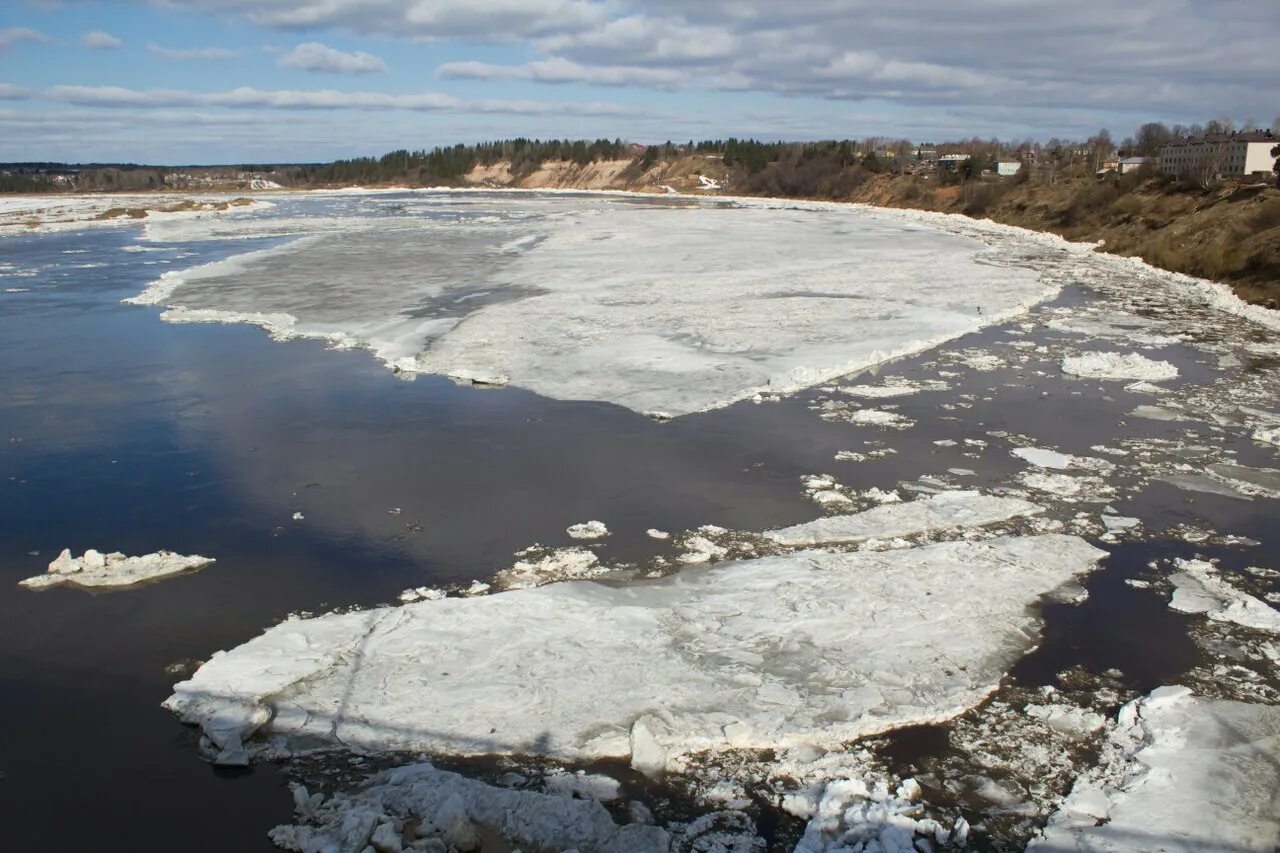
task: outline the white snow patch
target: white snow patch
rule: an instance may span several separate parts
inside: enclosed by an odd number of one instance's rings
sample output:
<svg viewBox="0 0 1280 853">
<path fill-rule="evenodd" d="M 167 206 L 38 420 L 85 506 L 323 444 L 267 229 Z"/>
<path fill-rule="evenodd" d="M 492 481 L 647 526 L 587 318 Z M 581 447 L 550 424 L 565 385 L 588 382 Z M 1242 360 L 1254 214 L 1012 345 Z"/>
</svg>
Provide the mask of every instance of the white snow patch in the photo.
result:
<svg viewBox="0 0 1280 853">
<path fill-rule="evenodd" d="M 82 557 L 73 557 L 69 549 L 64 549 L 43 574 L 22 580 L 19 584 L 29 589 L 43 589 L 63 585 L 91 588 L 113 588 L 131 586 L 202 568 L 214 562 L 214 558 L 181 555 L 166 551 L 133 557 L 117 552 L 104 554 L 92 549 L 86 551 Z"/>
</svg>

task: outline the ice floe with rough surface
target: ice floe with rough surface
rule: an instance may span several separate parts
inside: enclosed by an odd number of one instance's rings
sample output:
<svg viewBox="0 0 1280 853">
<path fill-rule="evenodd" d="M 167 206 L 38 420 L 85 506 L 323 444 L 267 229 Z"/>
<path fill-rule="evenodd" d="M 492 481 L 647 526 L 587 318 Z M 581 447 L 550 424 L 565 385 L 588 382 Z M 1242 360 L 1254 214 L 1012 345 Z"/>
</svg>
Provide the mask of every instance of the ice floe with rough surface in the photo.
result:
<svg viewBox="0 0 1280 853">
<path fill-rule="evenodd" d="M 792 814 L 810 818 L 805 831 L 795 848 L 796 853 L 863 850 L 885 853 L 916 853 L 920 850 L 933 850 L 935 845 L 964 847 L 970 828 L 964 818 L 957 818 L 949 827 L 923 815 L 923 806 L 918 802 L 921 790 L 915 779 L 906 779 L 893 790 L 882 778 L 869 784 L 862 778 L 831 780 L 825 785 L 817 802 L 811 806 L 808 814 L 800 813 L 795 800 L 790 802 Z"/>
<path fill-rule="evenodd" d="M 1093 352 L 1064 358 L 1060 367 L 1064 373 L 1084 378 L 1111 380 L 1142 380 L 1153 382 L 1177 378 L 1178 369 L 1170 362 L 1151 360 L 1137 353 L 1120 354 L 1107 352 Z"/>
<path fill-rule="evenodd" d="M 679 768 L 687 754 L 733 748 L 832 747 L 899 726 L 946 720 L 975 705 L 998 686 L 1002 674 L 1034 643 L 1040 623 L 1031 606 L 1089 571 L 1106 554 L 1074 536 L 1048 535 L 946 543 L 879 553 L 802 553 L 687 568 L 666 578 L 616 588 L 588 581 L 287 621 L 232 651 L 216 653 L 165 702 L 167 708 L 203 730 L 205 749 L 219 761 L 243 762 L 246 741 L 256 733 L 281 746 L 339 741 L 350 748 L 417 750 L 454 754 L 542 754 L 564 760 L 624 757 L 648 772 Z"/>
<path fill-rule="evenodd" d="M 517 589 L 538 586 L 559 581 L 597 577 L 605 573 L 605 568 L 598 566 L 598 556 L 591 551 L 580 547 L 546 549 L 539 546 L 534 546 L 516 554 L 521 558 L 510 567 L 497 573 L 493 582 L 499 589 Z"/>
<path fill-rule="evenodd" d="M 45 573 L 20 581 L 20 585 L 37 590 L 64 585 L 88 588 L 118 588 L 144 583 L 203 568 L 213 562 L 214 558 L 181 555 L 166 551 L 133 557 L 117 552 L 105 554 L 89 548 L 81 558 L 72 556 L 70 549 L 65 549 L 49 566 Z"/>
<path fill-rule="evenodd" d="M 640 412 L 686 413 L 720 407 L 761 394 L 788 393 L 943 343 L 1023 312 L 1059 290 L 1025 265 L 1013 247 L 987 246 L 954 234 L 905 227 L 864 208 L 740 201 L 731 206 L 643 209 L 603 196 L 561 202 L 511 194 L 493 203 L 495 210 L 533 209 L 537 216 L 520 222 L 432 224 L 431 238 L 380 232 L 376 216 L 328 216 L 310 232 L 305 217 L 290 226 L 290 235 L 312 241 L 175 274 L 148 299 L 170 305 L 165 320 L 244 321 L 266 326 L 276 337 L 315 336 L 368 347 L 400 370 L 514 384 L 552 398 L 606 400 Z M 423 274 L 470 252 L 468 288 L 498 295 L 464 305 L 451 297 L 458 287 L 456 274 Z M 498 248 L 533 233 L 546 238 L 519 254 L 501 253 Z M 383 231 L 409 228 L 397 219 Z"/>
<path fill-rule="evenodd" d="M 1036 851 L 1116 853 L 1138 850 L 1188 851 L 1221 850 L 1236 853 L 1273 853 L 1280 840 L 1280 811 L 1277 807 L 1277 793 L 1280 789 L 1280 707 L 1195 697 L 1185 686 L 1162 687 L 1124 706 L 1104 748 L 1104 763 L 1077 779 L 1068 797 L 1032 846 Z"/>
<path fill-rule="evenodd" d="M 494 786 L 422 763 L 392 769 L 375 775 L 353 793 L 340 793 L 327 800 L 299 785 L 292 786 L 299 823 L 276 827 L 269 835 L 278 846 L 298 852 L 375 850 L 381 853 L 404 850 L 480 850 L 484 835 L 496 836 L 511 846 L 543 850 L 615 850 L 633 853 L 664 853 L 670 848 L 670 833 L 658 827 L 634 822 L 619 826 L 596 797 L 578 798 L 549 784 L 550 793 Z"/>
<path fill-rule="evenodd" d="M 908 502 L 886 504 L 855 514 L 832 516 L 764 533 L 767 538 L 785 546 L 802 547 L 841 543 L 855 543 L 874 538 L 906 537 L 928 532 L 939 532 L 962 528 L 982 527 L 1022 516 L 1035 515 L 1043 510 L 1038 505 L 1018 498 L 985 495 L 976 491 L 949 491 Z"/>
<path fill-rule="evenodd" d="M 606 525 L 602 522 L 595 520 L 571 525 L 566 531 L 571 538 L 580 539 L 596 539 L 609 535 L 609 531 Z"/>
<path fill-rule="evenodd" d="M 1232 623 L 1257 630 L 1280 633 L 1280 612 L 1263 601 L 1235 588 L 1226 580 L 1212 563 L 1202 560 L 1188 560 L 1175 558 L 1175 566 L 1180 570 L 1169 578 L 1175 589 L 1170 604 L 1171 609 L 1188 613 L 1202 613 L 1212 620 Z"/>
</svg>

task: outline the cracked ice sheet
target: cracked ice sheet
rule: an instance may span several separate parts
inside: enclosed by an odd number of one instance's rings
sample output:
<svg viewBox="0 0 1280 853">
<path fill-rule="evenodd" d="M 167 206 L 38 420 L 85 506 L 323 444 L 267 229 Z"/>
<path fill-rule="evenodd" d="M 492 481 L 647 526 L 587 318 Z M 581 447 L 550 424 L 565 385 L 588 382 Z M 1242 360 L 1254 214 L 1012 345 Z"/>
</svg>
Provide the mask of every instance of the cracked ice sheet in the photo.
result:
<svg viewBox="0 0 1280 853">
<path fill-rule="evenodd" d="M 1280 708 L 1196 697 L 1185 686 L 1162 687 L 1123 707 L 1107 748 L 1114 754 L 1110 762 L 1080 778 L 1033 848 L 1038 851 L 1129 851 L 1133 850 L 1194 851 L 1212 850 L 1272 853 L 1280 841 Z"/>
<path fill-rule="evenodd" d="M 211 741 L 234 758 L 241 739 L 258 728 L 283 747 L 338 741 L 352 748 L 418 750 L 447 754 L 544 754 L 567 761 L 627 756 L 649 768 L 678 768 L 683 754 L 730 748 L 832 747 L 897 727 L 948 719 L 978 703 L 997 687 L 1002 674 L 1037 640 L 1040 621 L 1031 608 L 1045 595 L 1089 572 L 1104 553 L 1075 536 L 1049 535 L 944 543 L 883 553 L 798 554 L 692 567 L 663 579 L 616 588 L 584 580 L 472 598 L 453 598 L 361 612 L 287 621 L 235 650 L 216 654 L 165 703 L 185 721 L 202 725 Z"/>
<path fill-rule="evenodd" d="M 506 198 L 489 202 L 499 215 L 514 205 L 538 215 L 486 224 L 475 220 L 417 228 L 413 240 L 367 228 L 367 217 L 351 216 L 351 233 L 334 233 L 331 221 L 303 245 L 223 263 L 187 277 L 178 272 L 152 292 L 172 308 L 165 319 L 244 321 L 266 326 L 277 336 L 308 335 L 367 345 L 396 368 L 527 388 L 550 398 L 604 400 L 643 412 L 681 414 L 720 407 L 762 392 L 791 392 L 895 357 L 917 352 L 1016 315 L 1058 291 L 1035 272 L 1001 260 L 1018 247 L 989 247 L 955 234 L 898 223 L 861 208 L 770 208 L 767 204 L 679 209 L 645 208 L 598 199 L 541 200 L 537 209 Z M 467 292 L 492 294 L 467 305 L 455 298 L 460 277 Z M 461 257 L 462 273 L 436 268 Z"/>
</svg>

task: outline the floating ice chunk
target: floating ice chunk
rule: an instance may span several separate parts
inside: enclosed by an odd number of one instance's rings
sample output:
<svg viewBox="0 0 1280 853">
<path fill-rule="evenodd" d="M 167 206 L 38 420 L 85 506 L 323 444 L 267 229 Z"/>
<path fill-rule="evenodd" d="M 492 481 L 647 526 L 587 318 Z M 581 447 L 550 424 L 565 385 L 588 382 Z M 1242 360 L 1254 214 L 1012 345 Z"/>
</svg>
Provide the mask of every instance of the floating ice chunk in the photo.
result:
<svg viewBox="0 0 1280 853">
<path fill-rule="evenodd" d="M 945 845 L 951 842 L 962 844 L 967 833 L 967 825 L 959 818 L 950 830 L 935 819 L 920 817 L 924 807 L 915 801 L 921 793 L 915 779 L 907 779 L 892 792 L 885 780 L 877 780 L 869 785 L 863 778 L 836 779 L 826 784 L 802 837 L 795 848 L 796 853 L 821 853 L 825 851 L 873 850 L 885 853 L 915 853 L 919 850 L 934 850 L 934 844 Z"/>
<path fill-rule="evenodd" d="M 540 850 L 614 850 L 632 853 L 665 853 L 670 847 L 669 833 L 658 827 L 635 823 L 618 826 L 597 798 L 565 796 L 573 791 L 546 793 L 493 786 L 421 763 L 404 766 L 377 774 L 352 794 L 338 794 L 326 802 L 297 785 L 294 789 L 300 823 L 274 828 L 270 836 L 278 846 L 299 851 L 359 851 L 371 848 L 384 853 L 386 848 L 378 845 L 378 832 L 384 835 L 383 844 L 391 842 L 386 829 L 412 822 L 417 828 L 417 835 L 438 846 L 409 846 L 405 849 L 480 849 L 479 827 L 506 843 L 502 846 Z M 574 774 L 562 774 L 569 786 L 582 779 Z M 549 777 L 548 786 L 557 785 L 557 777 Z M 607 777 L 584 777 L 600 781 Z"/>
<path fill-rule="evenodd" d="M 292 516 L 292 520 L 299 521 L 304 520 L 304 516 L 302 512 L 298 511 L 295 511 Z"/>
<path fill-rule="evenodd" d="M 620 785 L 618 781 L 608 776 L 600 774 L 590 774 L 580 770 L 575 772 L 560 772 L 545 777 L 544 782 L 547 791 L 564 796 L 574 796 L 585 799 L 591 799 L 602 802 L 609 802 L 619 799 Z"/>
<path fill-rule="evenodd" d="M 914 425 L 914 421 L 896 412 L 874 409 L 859 409 L 851 411 L 840 412 L 839 419 L 858 425 L 867 425 L 895 429 L 907 429 Z"/>
<path fill-rule="evenodd" d="M 901 379 L 878 385 L 863 385 L 843 386 L 838 389 L 842 394 L 866 398 L 887 398 L 910 395 L 923 391 L 936 391 L 945 390 L 950 387 L 946 382 L 939 380 L 912 381 Z"/>
<path fill-rule="evenodd" d="M 1028 715 L 1042 720 L 1050 727 L 1062 733 L 1074 736 L 1082 736 L 1100 730 L 1105 724 L 1106 720 L 1102 715 L 1073 705 L 1055 704 L 1034 704 L 1026 706 L 1025 711 Z"/>
<path fill-rule="evenodd" d="M 1125 390 L 1131 393 L 1165 394 L 1170 393 L 1168 389 L 1147 381 L 1138 381 L 1125 386 Z"/>
<path fill-rule="evenodd" d="M 1033 447 L 1015 448 L 1012 454 L 1035 466 L 1059 469 L 1068 469 L 1071 464 L 1072 456 L 1055 451 Z"/>
<path fill-rule="evenodd" d="M 590 550 L 578 547 L 551 549 L 545 549 L 535 546 L 517 555 L 525 557 L 508 568 L 495 574 L 494 582 L 501 589 L 515 589 L 532 587 L 565 580 L 597 577 L 606 571 L 598 565 L 598 556 Z"/>
<path fill-rule="evenodd" d="M 596 520 L 586 522 L 572 525 L 566 531 L 570 537 L 577 539 L 596 539 L 609 535 L 609 531 L 604 523 Z"/>
<path fill-rule="evenodd" d="M 1120 354 L 1105 352 L 1093 352 L 1065 358 L 1061 365 L 1063 373 L 1086 378 L 1113 380 L 1144 380 L 1153 382 L 1177 378 L 1178 369 L 1168 362 L 1151 360 L 1135 352 Z"/>
<path fill-rule="evenodd" d="M 1105 514 L 1101 516 L 1102 523 L 1108 532 L 1117 532 L 1131 529 L 1141 525 L 1141 520 L 1137 518 Z"/>
<path fill-rule="evenodd" d="M 69 549 L 64 549 L 58 557 L 50 563 L 47 572 L 18 582 L 24 587 L 37 590 L 63 585 L 91 588 L 112 588 L 129 586 L 199 569 L 213 562 L 213 558 L 198 556 L 185 556 L 165 551 L 131 558 L 117 551 L 106 555 L 90 548 L 81 558 L 73 557 Z"/>
<path fill-rule="evenodd" d="M 833 747 L 899 726 L 947 719 L 971 707 L 996 688 L 1004 671 L 1035 642 L 1040 620 L 1030 608 L 1042 597 L 1088 572 L 1105 553 L 1070 535 L 944 543 L 881 553 L 804 553 L 689 568 L 663 579 L 613 587 L 587 581 L 286 621 L 233 651 L 216 654 L 168 698 L 166 707 L 225 742 L 241 743 L 257 731 L 281 744 L 335 741 L 357 749 L 423 750 L 454 754 L 544 754 L 566 761 L 618 756 L 648 766 L 696 752 L 729 748 Z"/>
<path fill-rule="evenodd" d="M 1036 504 L 1015 498 L 984 495 L 976 491 L 948 491 L 906 503 L 886 504 L 856 514 L 833 516 L 764 533 L 766 537 L 782 545 L 800 547 L 840 543 L 855 543 L 870 539 L 910 536 L 929 531 L 944 531 L 959 528 L 985 526 L 1018 517 L 1036 514 L 1043 510 Z"/>
<path fill-rule="evenodd" d="M 1202 613 L 1212 620 L 1233 623 L 1257 630 L 1280 633 L 1280 612 L 1253 596 L 1236 589 L 1226 581 L 1213 565 L 1207 561 L 1176 559 L 1174 564 L 1181 570 L 1170 578 L 1175 588 L 1170 604 L 1171 609 L 1188 613 Z"/>
<path fill-rule="evenodd" d="M 1273 445 L 1280 446 L 1280 425 L 1273 427 L 1259 427 L 1255 429 L 1252 435 L 1253 440 L 1262 443 L 1267 443 Z"/>
<path fill-rule="evenodd" d="M 1195 697 L 1184 687 L 1162 687 L 1122 708 L 1107 748 L 1108 762 L 1077 780 L 1071 793 L 1032 846 L 1036 851 L 1095 851 L 1101 853 L 1151 849 L 1177 851 L 1225 850 L 1254 853 L 1272 853 L 1280 836 L 1280 811 L 1275 808 L 1280 778 L 1280 708 Z"/>
<path fill-rule="evenodd" d="M 670 533 L 665 531 L 660 530 L 653 528 L 646 530 L 646 535 L 654 539 L 661 540 L 665 540 L 670 537 Z"/>
<path fill-rule="evenodd" d="M 1212 478 L 1224 484 L 1233 490 L 1245 496 L 1254 497 L 1280 498 L 1280 470 L 1263 468 L 1257 468 L 1231 463 L 1217 463 L 1206 466 L 1205 471 Z"/>
<path fill-rule="evenodd" d="M 447 596 L 445 591 L 437 588 L 431 587 L 422 586 L 415 588 L 407 589 L 401 592 L 398 597 L 399 601 L 407 603 L 422 600 L 438 600 Z"/>
</svg>

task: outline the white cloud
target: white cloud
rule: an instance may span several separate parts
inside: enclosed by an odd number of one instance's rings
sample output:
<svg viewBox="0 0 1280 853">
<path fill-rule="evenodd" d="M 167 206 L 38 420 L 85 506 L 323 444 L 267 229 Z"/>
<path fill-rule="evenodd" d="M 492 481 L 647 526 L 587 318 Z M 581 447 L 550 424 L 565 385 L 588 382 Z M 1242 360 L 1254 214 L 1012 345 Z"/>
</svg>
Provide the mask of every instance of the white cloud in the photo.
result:
<svg viewBox="0 0 1280 853">
<path fill-rule="evenodd" d="M 20 100 L 28 98 L 30 94 L 29 90 L 9 83 L 0 82 L 0 100 Z"/>
<path fill-rule="evenodd" d="M 90 107 L 137 108 L 218 107 L 245 109 L 327 110 L 369 110 L 446 111 L 462 113 L 504 113 L 534 115 L 629 115 L 631 110 L 615 104 L 591 102 L 551 102 L 528 100 L 483 100 L 466 101 L 448 94 L 431 92 L 400 94 L 376 92 L 345 92 L 333 90 L 263 90 L 247 87 L 217 92 L 195 92 L 184 90 L 139 90 L 114 86 L 86 86 L 62 85 L 46 89 L 41 95 L 48 100 Z"/>
<path fill-rule="evenodd" d="M 509 66 L 467 61 L 442 64 L 436 71 L 439 76 L 450 79 L 523 79 L 551 83 L 578 83 L 613 86 L 649 86 L 659 88 L 674 88 L 688 82 L 688 74 L 678 69 L 610 66 L 585 66 L 567 59 L 554 57 L 517 66 Z"/>
<path fill-rule="evenodd" d="M 85 33 L 82 39 L 82 45 L 87 48 L 95 50 L 112 50 L 121 48 L 124 42 L 119 38 L 109 33 L 99 30 L 94 30 Z"/>
<path fill-rule="evenodd" d="M 1136 116 L 1186 122 L 1222 113 L 1263 118 L 1272 114 L 1280 25 L 1273 0 L 1140 0 L 1118 5 L 1109 0 L 971 0 L 912 0 L 906 4 L 873 0 L 525 0 L 133 0 L 169 8 L 239 18 L 282 33 L 339 33 L 414 41 L 517 44 L 530 54 L 522 63 L 450 62 L 437 69 L 440 77 L 672 89 L 735 90 L 838 100 L 884 102 L 907 111 L 967 110 L 990 121 L 974 121 L 975 128 L 1008 124 L 1007 108 L 1038 117 L 1069 116 L 1073 128 L 1080 114 Z M 1061 132 L 1065 125 L 1037 125 L 1044 135 Z"/>
<path fill-rule="evenodd" d="M 387 70 L 387 65 L 381 58 L 362 51 L 346 52 L 335 49 L 318 42 L 309 42 L 298 45 L 291 51 L 280 56 L 276 64 L 281 67 L 296 68 L 316 72 L 355 74 L 382 72 Z"/>
<path fill-rule="evenodd" d="M 51 41 L 49 37 L 38 31 L 28 27 L 11 27 L 0 31 L 0 53 L 6 53 L 19 43 L 47 43 Z"/>
<path fill-rule="evenodd" d="M 227 60 L 239 56 L 239 51 L 225 48 L 213 47 L 183 48 L 166 48 L 150 42 L 146 47 L 151 54 L 167 59 L 181 61 L 194 60 Z"/>
<path fill-rule="evenodd" d="M 241 0 L 157 0 L 166 7 L 242 16 L 259 25 L 290 31 L 340 30 L 362 35 L 429 40 L 460 39 L 486 41 L 511 41 L 575 30 L 605 21 L 616 0 L 445 0 Z"/>
</svg>

